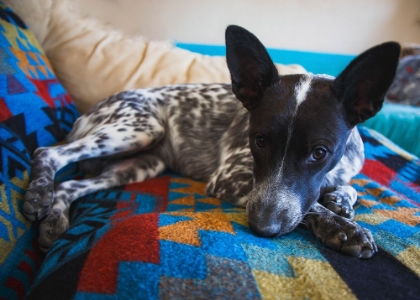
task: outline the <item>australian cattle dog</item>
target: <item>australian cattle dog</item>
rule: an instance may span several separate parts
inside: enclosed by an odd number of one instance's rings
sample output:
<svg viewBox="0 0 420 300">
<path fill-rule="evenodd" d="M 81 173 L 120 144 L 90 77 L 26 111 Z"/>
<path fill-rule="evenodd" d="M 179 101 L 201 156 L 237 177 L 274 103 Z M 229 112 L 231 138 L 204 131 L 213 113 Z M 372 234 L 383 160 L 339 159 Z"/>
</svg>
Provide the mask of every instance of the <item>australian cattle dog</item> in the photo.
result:
<svg viewBox="0 0 420 300">
<path fill-rule="evenodd" d="M 156 177 L 167 168 L 186 176 L 206 182 L 208 195 L 246 208 L 249 227 L 254 234 L 269 238 L 287 234 L 302 223 L 329 247 L 355 257 L 370 258 L 378 249 L 369 230 L 363 228 L 352 220 L 357 193 L 349 184 L 350 179 L 361 170 L 364 159 L 363 143 L 355 126 L 373 116 L 381 109 L 385 94 L 394 78 L 401 47 L 393 41 L 372 48 L 355 58 L 338 77 L 306 74 L 280 76 L 263 44 L 251 33 L 239 26 L 229 26 L 226 31 L 226 57 L 232 84 L 185 84 L 124 91 L 113 95 L 99 103 L 76 121 L 65 145 L 37 149 L 33 156 L 30 186 L 26 193 L 23 207 L 25 215 L 31 220 L 40 220 L 40 246 L 47 250 L 54 240 L 69 227 L 69 207 L 75 199 L 96 191 Z M 66 181 L 55 187 L 53 178 L 59 169 L 72 162 L 78 162 L 82 170 L 88 170 L 94 177 L 87 179 Z"/>
</svg>

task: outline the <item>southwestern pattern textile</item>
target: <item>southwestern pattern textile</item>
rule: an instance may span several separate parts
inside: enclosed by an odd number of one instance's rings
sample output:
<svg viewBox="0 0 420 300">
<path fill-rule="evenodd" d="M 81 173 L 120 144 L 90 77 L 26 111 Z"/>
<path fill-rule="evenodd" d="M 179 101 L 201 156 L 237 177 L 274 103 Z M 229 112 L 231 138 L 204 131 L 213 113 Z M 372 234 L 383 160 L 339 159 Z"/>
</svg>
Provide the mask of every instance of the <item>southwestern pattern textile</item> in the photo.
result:
<svg viewBox="0 0 420 300">
<path fill-rule="evenodd" d="M 31 154 L 37 147 L 50 145 L 63 140 L 79 114 L 67 93 L 56 78 L 51 67 L 42 50 L 35 38 L 26 26 L 12 11 L 0 3 L 0 267 L 0 298 L 11 299 L 24 297 L 32 282 L 41 262 L 42 256 L 38 249 L 37 242 L 37 235 L 32 225 L 22 214 L 21 207 L 24 193 L 28 185 Z"/>
<path fill-rule="evenodd" d="M 62 141 L 79 114 L 62 85 L 58 82 L 44 53 L 27 27 L 11 10 L 0 3 L 0 299 L 137 299 L 407 299 L 420 298 L 420 160 L 402 150 L 376 132 L 360 127 L 366 150 L 366 163 L 361 173 L 352 182 L 359 195 L 355 219 L 363 226 L 371 230 L 380 249 L 372 259 L 366 260 L 355 259 L 326 248 L 303 227 L 289 234 L 275 239 L 256 238 L 248 229 L 245 211 L 205 195 L 205 184 L 169 173 L 154 179 L 92 194 L 76 201 L 72 208 L 72 226 L 53 245 L 49 253 L 44 257 L 37 246 L 37 224 L 33 225 L 22 216 L 22 198 L 28 185 L 31 155 L 35 148 L 54 144 Z M 57 179 L 76 176 L 74 166 L 61 172 Z"/>
<path fill-rule="evenodd" d="M 372 259 L 362 260 L 345 256 L 323 246 L 311 233 L 301 228 L 288 235 L 273 239 L 260 238 L 252 235 L 247 226 L 245 211 L 205 195 L 205 184 L 172 174 L 167 174 L 155 179 L 93 194 L 76 201 L 73 213 L 73 225 L 52 247 L 42 266 L 30 295 L 29 299 L 98 299 L 222 299 L 226 298 L 247 299 L 326 299 L 330 298 L 351 299 L 411 299 L 420 296 L 420 160 L 407 154 L 375 132 L 360 128 L 366 149 L 366 163 L 362 173 L 351 182 L 360 195 L 356 208 L 356 220 L 372 232 L 381 250 Z"/>
</svg>

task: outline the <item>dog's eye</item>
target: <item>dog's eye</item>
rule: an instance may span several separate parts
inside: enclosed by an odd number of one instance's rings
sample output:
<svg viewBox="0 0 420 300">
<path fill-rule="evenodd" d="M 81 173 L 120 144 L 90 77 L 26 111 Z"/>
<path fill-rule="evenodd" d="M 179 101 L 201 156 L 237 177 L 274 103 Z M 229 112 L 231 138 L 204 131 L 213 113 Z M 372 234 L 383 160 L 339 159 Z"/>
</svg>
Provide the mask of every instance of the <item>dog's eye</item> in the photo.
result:
<svg viewBox="0 0 420 300">
<path fill-rule="evenodd" d="M 326 153 L 327 153 L 326 149 L 322 148 L 318 147 L 320 148 L 316 148 L 312 153 L 312 158 L 315 160 L 319 160 L 325 157 Z"/>
<path fill-rule="evenodd" d="M 261 148 L 259 149 L 264 149 L 265 147 L 265 141 L 264 137 L 260 136 L 257 136 L 254 140 L 257 147 Z"/>
</svg>

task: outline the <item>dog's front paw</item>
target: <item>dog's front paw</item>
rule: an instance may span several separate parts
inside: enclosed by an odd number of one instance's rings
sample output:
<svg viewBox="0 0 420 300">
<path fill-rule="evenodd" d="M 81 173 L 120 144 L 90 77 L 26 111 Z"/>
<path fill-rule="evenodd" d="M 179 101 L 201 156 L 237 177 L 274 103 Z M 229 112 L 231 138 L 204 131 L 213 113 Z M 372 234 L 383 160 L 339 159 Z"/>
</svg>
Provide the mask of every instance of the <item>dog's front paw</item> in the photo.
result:
<svg viewBox="0 0 420 300">
<path fill-rule="evenodd" d="M 32 221 L 39 220 L 50 213 L 51 207 L 53 202 L 54 194 L 53 186 L 46 181 L 44 181 L 43 184 L 37 184 L 37 182 L 32 182 L 30 188 L 26 192 L 24 197 L 23 212 L 28 219 Z"/>
<path fill-rule="evenodd" d="M 317 237 L 328 247 L 332 249 L 337 250 L 347 255 L 360 258 L 371 258 L 378 250 L 377 246 L 370 231 L 362 227 L 355 222 L 336 215 L 328 215 L 320 214 L 308 219 L 308 225 Z"/>
<path fill-rule="evenodd" d="M 321 204 L 322 204 L 331 211 L 338 215 L 349 219 L 353 219 L 354 215 L 354 210 L 351 204 L 350 198 L 345 194 L 342 194 L 336 191 L 331 193 L 325 194 L 322 200 Z"/>
<path fill-rule="evenodd" d="M 41 221 L 39 229 L 39 244 L 40 248 L 44 251 L 48 251 L 52 244 L 62 233 L 68 229 L 69 225 L 69 221 L 66 215 L 60 210 L 56 209 L 52 209 L 50 214 L 43 220 Z"/>
<path fill-rule="evenodd" d="M 357 199 L 357 193 L 352 186 L 343 186 L 342 187 L 338 187 L 335 191 L 325 194 L 321 200 L 320 203 L 331 211 L 338 215 L 349 219 L 353 219 L 354 215 L 354 211 L 353 206 Z"/>
</svg>

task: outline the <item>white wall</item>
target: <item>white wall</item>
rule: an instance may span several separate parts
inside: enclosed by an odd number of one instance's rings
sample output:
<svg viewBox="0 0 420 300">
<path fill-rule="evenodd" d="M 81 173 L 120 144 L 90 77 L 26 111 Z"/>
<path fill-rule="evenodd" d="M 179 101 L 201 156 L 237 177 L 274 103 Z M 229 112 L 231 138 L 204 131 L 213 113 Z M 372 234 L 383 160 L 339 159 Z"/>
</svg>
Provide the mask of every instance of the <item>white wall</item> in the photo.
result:
<svg viewBox="0 0 420 300">
<path fill-rule="evenodd" d="M 117 28 L 132 34 L 140 34 L 150 39 L 164 39 L 187 43 L 224 44 L 224 29 L 229 24 L 241 25 L 256 34 L 267 47 L 351 54 L 356 54 L 373 45 L 384 41 L 395 40 L 403 43 L 412 42 L 420 43 L 420 0 L 74 0 L 75 6 L 82 14 L 96 17 Z"/>
</svg>

